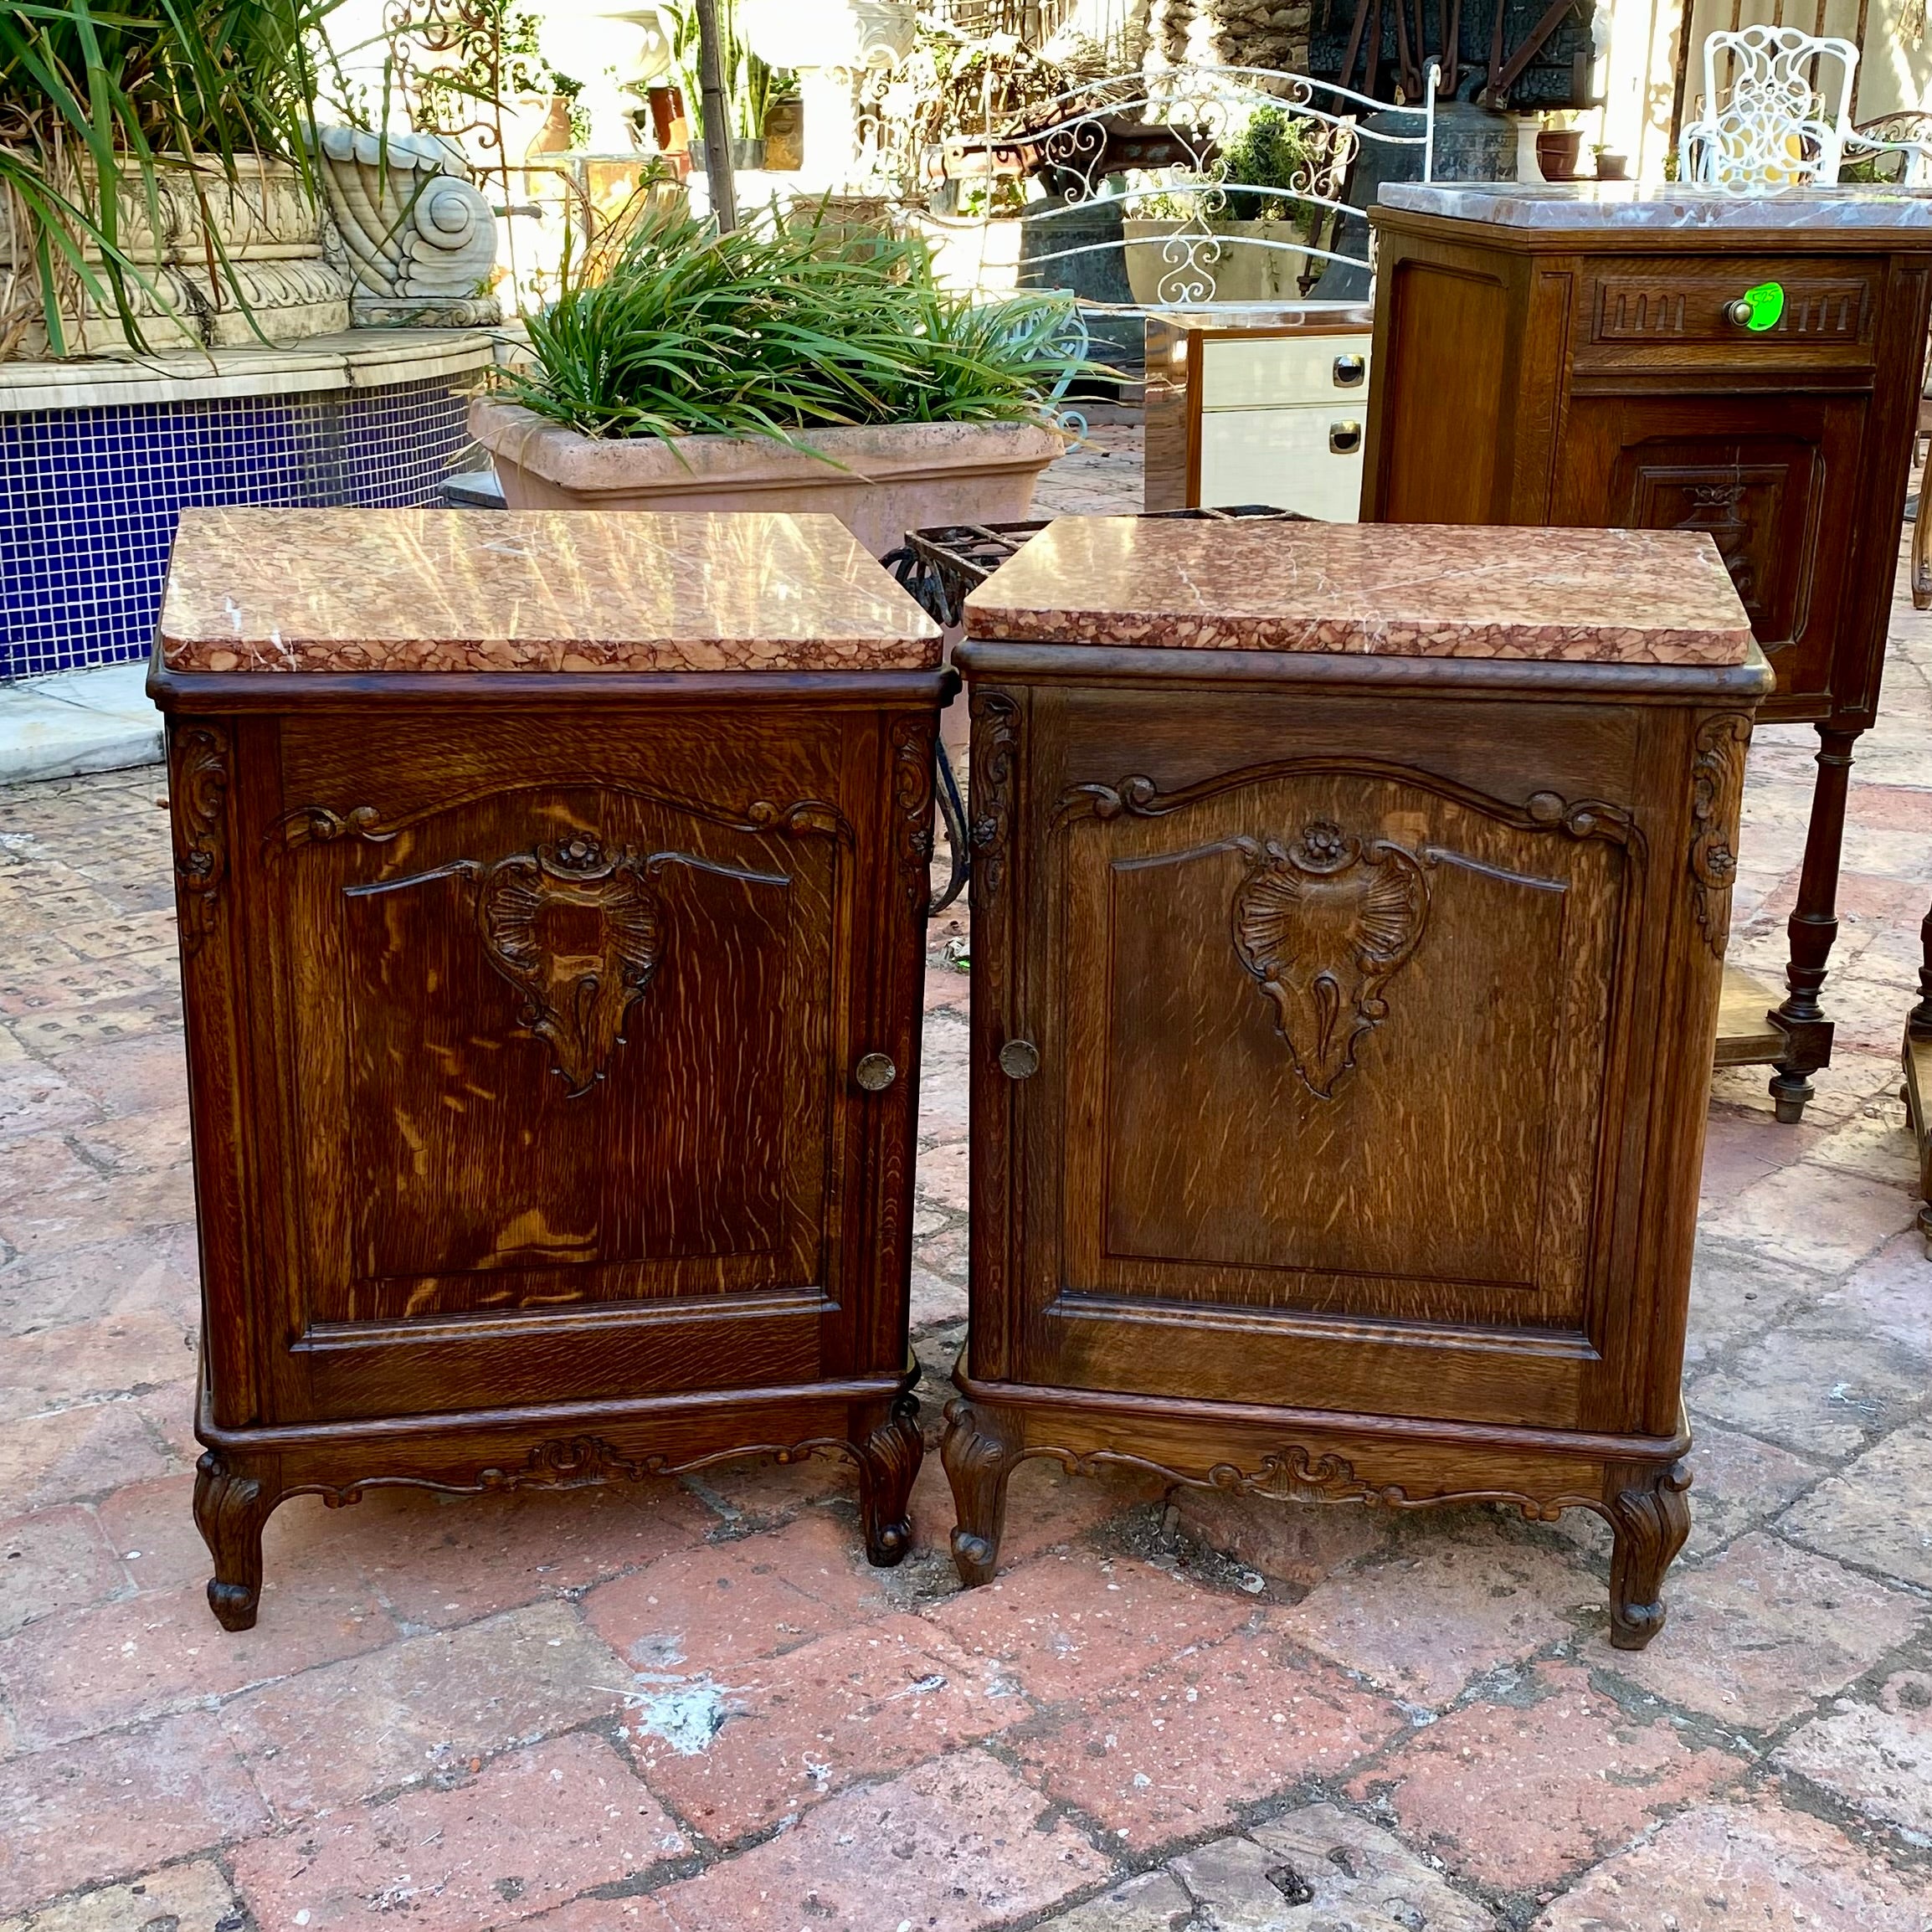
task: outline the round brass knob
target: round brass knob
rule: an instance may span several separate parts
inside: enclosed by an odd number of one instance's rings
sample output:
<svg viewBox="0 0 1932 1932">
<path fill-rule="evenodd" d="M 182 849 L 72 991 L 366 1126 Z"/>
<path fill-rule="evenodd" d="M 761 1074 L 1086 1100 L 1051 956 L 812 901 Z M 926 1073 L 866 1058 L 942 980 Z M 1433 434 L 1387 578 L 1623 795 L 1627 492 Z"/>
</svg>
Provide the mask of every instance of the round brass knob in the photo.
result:
<svg viewBox="0 0 1932 1932">
<path fill-rule="evenodd" d="M 1725 319 L 1734 325 L 1741 327 L 1749 326 L 1753 318 L 1754 311 L 1752 304 L 1747 300 L 1739 298 L 1725 305 L 1724 310 Z"/>
<path fill-rule="evenodd" d="M 1039 1069 L 1040 1059 L 1038 1051 L 1031 1041 L 1022 1039 L 1010 1040 L 1000 1050 L 997 1060 L 1001 1069 L 1009 1077 L 1016 1081 L 1029 1078 Z"/>
<path fill-rule="evenodd" d="M 855 1077 L 859 1087 L 867 1092 L 878 1092 L 887 1089 L 897 1077 L 896 1066 L 888 1055 L 873 1051 L 859 1058 L 855 1069 Z"/>
</svg>

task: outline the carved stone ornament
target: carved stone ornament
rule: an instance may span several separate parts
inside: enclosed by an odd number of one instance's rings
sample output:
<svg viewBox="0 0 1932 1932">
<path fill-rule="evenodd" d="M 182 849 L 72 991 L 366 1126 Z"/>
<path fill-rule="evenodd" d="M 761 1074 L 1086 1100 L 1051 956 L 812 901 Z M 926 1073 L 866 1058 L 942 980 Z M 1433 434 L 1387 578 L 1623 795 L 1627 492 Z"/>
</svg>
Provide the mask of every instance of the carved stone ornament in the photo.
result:
<svg viewBox="0 0 1932 1932">
<path fill-rule="evenodd" d="M 1732 887 L 1738 862 L 1730 844 L 1730 828 L 1738 815 L 1751 726 L 1745 716 L 1730 715 L 1708 719 L 1698 731 L 1693 773 L 1692 827 L 1689 865 L 1698 926 L 1713 953 L 1721 959 L 1728 944 Z"/>
<path fill-rule="evenodd" d="M 519 1021 L 551 1045 L 572 1098 L 581 1096 L 601 1078 L 629 1010 L 642 995 L 659 963 L 663 940 L 662 900 L 636 854 L 626 850 L 607 857 L 593 840 L 576 839 L 498 861 L 484 872 L 479 883 L 478 914 L 490 962 L 525 998 Z M 588 914 L 596 938 L 588 947 L 575 935 L 551 932 L 573 908 Z"/>
<path fill-rule="evenodd" d="M 172 823 L 181 941 L 184 958 L 191 958 L 202 949 L 211 933 L 218 895 L 227 871 L 226 803 L 229 786 L 229 748 L 225 733 L 217 727 L 198 725 L 176 730 L 170 742 Z"/>
<path fill-rule="evenodd" d="M 494 326 L 501 320 L 499 303 L 478 291 L 495 265 L 496 224 L 487 197 L 471 182 L 460 150 L 433 133 L 375 135 L 342 126 L 320 131 L 317 171 L 355 280 L 351 313 L 357 326 Z"/>
<path fill-rule="evenodd" d="M 1355 1040 L 1388 1016 L 1381 990 L 1411 956 L 1425 930 L 1431 902 L 1423 866 L 1416 856 L 1392 842 L 1352 838 L 1330 820 L 1315 820 L 1285 847 L 1274 840 L 1236 842 L 1251 862 L 1231 906 L 1233 943 L 1241 963 L 1276 1010 L 1276 1026 L 1307 1087 L 1318 1098 L 1330 1099 L 1339 1076 L 1353 1066 Z"/>
</svg>

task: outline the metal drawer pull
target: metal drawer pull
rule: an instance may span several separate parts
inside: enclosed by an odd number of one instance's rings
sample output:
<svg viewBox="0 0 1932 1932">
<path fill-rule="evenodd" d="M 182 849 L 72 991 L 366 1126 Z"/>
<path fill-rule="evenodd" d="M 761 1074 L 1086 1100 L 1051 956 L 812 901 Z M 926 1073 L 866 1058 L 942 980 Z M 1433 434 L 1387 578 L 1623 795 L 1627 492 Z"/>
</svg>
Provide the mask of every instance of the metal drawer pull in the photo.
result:
<svg viewBox="0 0 1932 1932">
<path fill-rule="evenodd" d="M 1734 326 L 1760 333 L 1774 329 L 1783 316 L 1786 302 L 1785 290 L 1780 284 L 1774 281 L 1756 285 L 1723 306 L 1724 317 Z"/>
<path fill-rule="evenodd" d="M 998 1057 L 999 1067 L 1010 1078 L 1016 1081 L 1028 1079 L 1037 1071 L 1040 1062 L 1039 1051 L 1031 1041 L 1022 1039 L 1009 1041 L 1000 1050 Z"/>
<path fill-rule="evenodd" d="M 859 1087 L 867 1092 L 880 1092 L 889 1087 L 897 1078 L 897 1068 L 891 1059 L 883 1052 L 867 1052 L 858 1060 L 855 1070 L 855 1077 Z"/>
<path fill-rule="evenodd" d="M 1334 385 L 1339 388 L 1354 388 L 1360 386 L 1365 379 L 1366 358 L 1360 355 L 1343 355 L 1334 358 L 1333 367 L 1333 379 Z"/>
<path fill-rule="evenodd" d="M 1359 421 L 1331 423 L 1328 432 L 1328 448 L 1332 453 L 1340 455 L 1355 454 L 1361 447 L 1362 427 Z"/>
</svg>

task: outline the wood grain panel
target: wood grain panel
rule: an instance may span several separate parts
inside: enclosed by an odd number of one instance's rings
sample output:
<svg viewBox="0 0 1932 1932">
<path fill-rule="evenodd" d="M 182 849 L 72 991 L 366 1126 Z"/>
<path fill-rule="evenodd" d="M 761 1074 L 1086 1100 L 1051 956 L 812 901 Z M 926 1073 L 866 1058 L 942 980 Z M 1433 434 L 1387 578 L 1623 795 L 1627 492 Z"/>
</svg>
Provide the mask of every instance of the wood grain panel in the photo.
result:
<svg viewBox="0 0 1932 1932">
<path fill-rule="evenodd" d="M 309 1144 L 319 1152 L 347 1140 L 349 1185 L 331 1184 L 335 1160 L 316 1160 L 315 1318 L 337 1322 L 519 1305 L 811 1286 L 822 1272 L 820 1226 L 836 1087 L 829 1064 L 835 837 L 742 832 L 620 792 L 522 790 L 442 813 L 381 843 L 351 838 L 301 845 L 282 858 L 312 927 L 301 1007 L 317 1077 L 305 1091 Z M 614 917 L 648 900 L 650 973 L 626 1011 L 602 1014 L 584 1091 L 576 1092 L 530 989 L 506 976 L 489 928 L 491 880 L 574 841 L 594 856 L 629 859 L 615 883 L 629 891 L 608 907 L 560 899 L 541 905 L 526 935 L 552 976 L 537 992 L 560 1009 L 602 969 Z"/>
<path fill-rule="evenodd" d="M 1604 1071 L 1608 966 L 1620 933 L 1622 853 L 1607 840 L 1508 824 L 1412 782 L 1324 772 L 1238 784 L 1158 819 L 1085 820 L 1069 826 L 1065 866 L 1072 928 L 1092 937 L 1066 972 L 1068 1288 L 1441 1320 L 1575 1328 L 1581 1318 L 1589 1205 L 1573 1184 Z M 1233 932 L 1246 881 L 1270 885 L 1283 867 L 1302 892 L 1276 949 L 1295 996 L 1270 996 Z M 1413 949 L 1385 980 L 1361 972 L 1362 944 L 1378 916 L 1372 897 L 1399 862 L 1414 878 Z M 1292 861 L 1313 827 L 1358 856 L 1338 871 L 1297 875 Z M 1327 991 L 1327 1072 L 1313 1063 Z"/>
<path fill-rule="evenodd" d="M 1382 270 L 1392 280 L 1384 302 L 1387 335 L 1377 331 L 1375 411 L 1377 448 L 1384 453 L 1379 520 L 1394 522 L 1477 523 L 1503 520 L 1493 506 L 1498 477 L 1508 301 L 1503 279 L 1422 260 L 1405 259 Z M 1391 449 L 1402 452 L 1399 463 L 1388 458 Z"/>
</svg>

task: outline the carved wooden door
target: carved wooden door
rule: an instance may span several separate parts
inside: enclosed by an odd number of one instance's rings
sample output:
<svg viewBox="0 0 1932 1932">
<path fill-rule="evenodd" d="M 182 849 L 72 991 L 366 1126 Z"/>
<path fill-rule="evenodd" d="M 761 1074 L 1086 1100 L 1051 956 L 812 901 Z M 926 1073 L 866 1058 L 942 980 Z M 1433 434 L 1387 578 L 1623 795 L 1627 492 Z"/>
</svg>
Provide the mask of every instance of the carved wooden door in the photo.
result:
<svg viewBox="0 0 1932 1932">
<path fill-rule="evenodd" d="M 344 757 L 329 731 L 290 727 L 282 809 L 268 831 L 266 879 L 286 936 L 280 1012 L 297 1076 L 284 1100 L 291 1186 L 287 1353 L 273 1370 L 280 1415 L 369 1415 L 806 1381 L 853 1362 L 865 1284 L 849 1279 L 864 1107 L 902 1121 L 908 1088 L 869 1097 L 850 1078 L 855 1056 L 880 1046 L 909 1069 L 912 1041 L 871 1038 L 867 974 L 855 969 L 855 936 L 878 921 L 872 837 L 841 774 L 840 726 L 795 713 L 784 746 L 753 749 L 746 727 L 706 718 L 664 727 L 627 761 L 588 748 L 589 725 L 480 721 L 466 733 L 405 732 L 389 748 L 359 746 L 355 768 L 394 773 L 352 801 L 330 778 Z M 530 783 L 496 780 L 490 741 L 509 733 Z M 741 773 L 792 764 L 786 786 L 753 794 Z"/>
<path fill-rule="evenodd" d="M 1039 1071 L 1015 1086 L 1015 1190 L 1023 1203 L 1017 1379 L 1045 1384 L 1337 1410 L 1588 1427 L 1615 1412 L 1605 1310 L 1612 1268 L 1606 1175 L 1597 1169 L 1598 1127 L 1626 1041 L 1642 847 L 1625 809 L 1635 723 L 1595 730 L 1556 707 L 1539 712 L 1519 752 L 1477 764 L 1457 744 L 1498 742 L 1494 724 L 1410 704 L 1400 711 L 1229 699 L 1192 712 L 1177 698 L 1106 740 L 1077 701 L 1041 736 L 1066 746 L 1030 788 L 1045 856 L 1026 882 L 1006 1025 L 1035 1046 Z M 1336 758 L 1329 745 L 1381 742 L 1383 754 Z"/>
<path fill-rule="evenodd" d="M 1842 610 L 1856 546 L 1861 440 L 1869 406 L 1867 396 L 1783 395 L 1761 401 L 1739 397 L 1583 396 L 1572 399 L 1550 521 L 1567 524 L 1707 531 L 1725 559 L 1760 645 L 1777 672 L 1781 703 L 1808 716 L 1824 705 L 1831 691 L 1835 615 Z M 1892 549 L 1886 544 L 1883 568 L 1891 568 Z"/>
</svg>

